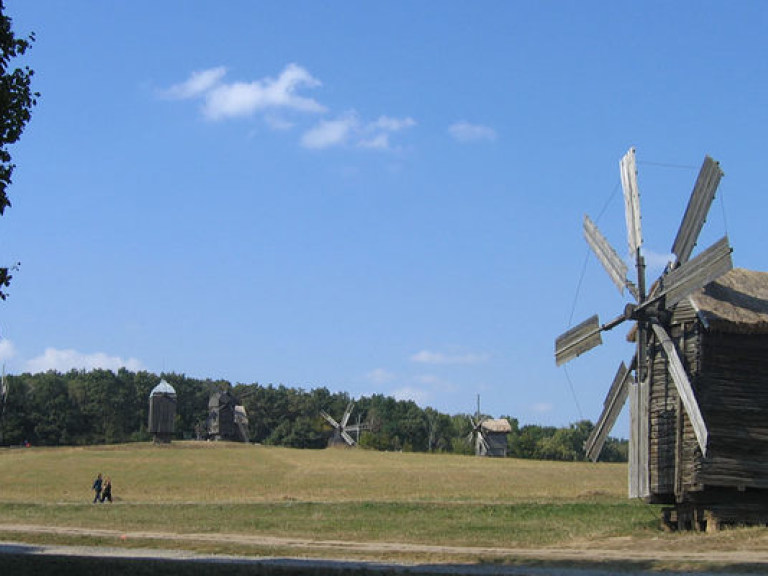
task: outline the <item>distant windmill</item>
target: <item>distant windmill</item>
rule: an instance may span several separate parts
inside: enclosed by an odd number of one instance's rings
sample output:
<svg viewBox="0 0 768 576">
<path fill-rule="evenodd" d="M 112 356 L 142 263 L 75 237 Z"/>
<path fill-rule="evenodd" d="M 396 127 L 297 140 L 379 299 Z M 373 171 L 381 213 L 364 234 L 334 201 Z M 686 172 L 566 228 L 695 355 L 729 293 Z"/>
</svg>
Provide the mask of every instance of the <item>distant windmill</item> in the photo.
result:
<svg viewBox="0 0 768 576">
<path fill-rule="evenodd" d="M 238 442 L 249 442 L 249 420 L 245 409 L 238 398 L 229 391 L 216 391 L 210 397 L 208 406 L 209 414 L 206 422 L 207 434 L 210 439 Z"/>
<path fill-rule="evenodd" d="M 350 401 L 344 413 L 340 422 L 337 421 L 322 409 L 320 412 L 321 416 L 334 428 L 333 436 L 329 439 L 329 446 L 344 446 L 355 447 L 359 440 L 359 435 L 360 431 L 367 428 L 367 425 L 361 424 L 358 417 L 358 423 L 350 425 L 348 423 L 351 414 L 355 404 L 353 401 Z M 353 438 L 349 433 L 352 432 L 356 433 L 357 439 Z"/>
<path fill-rule="evenodd" d="M 507 435 L 511 430 L 511 426 L 506 419 L 492 419 L 481 416 L 480 409 L 480 398 L 478 394 L 477 401 L 477 411 L 475 417 L 468 416 L 472 427 L 467 439 L 470 444 L 474 446 L 476 456 L 505 457 L 507 449 Z"/>
<path fill-rule="evenodd" d="M 177 396 L 174 388 L 162 378 L 160 383 L 152 389 L 149 399 L 149 420 L 148 431 L 152 435 L 154 443 L 170 443 L 174 433 L 174 422 L 176 414 Z"/>
</svg>

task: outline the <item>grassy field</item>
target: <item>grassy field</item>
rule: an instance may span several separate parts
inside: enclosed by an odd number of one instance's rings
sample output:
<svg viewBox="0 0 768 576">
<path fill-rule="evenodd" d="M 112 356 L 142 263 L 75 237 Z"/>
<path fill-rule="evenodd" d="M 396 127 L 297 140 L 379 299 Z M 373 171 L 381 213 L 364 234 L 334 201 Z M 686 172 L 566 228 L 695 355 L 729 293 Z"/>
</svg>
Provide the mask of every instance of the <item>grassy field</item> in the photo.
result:
<svg viewBox="0 0 768 576">
<path fill-rule="evenodd" d="M 437 549 L 408 550 L 405 545 L 463 548 L 463 554 L 451 553 L 451 561 L 499 561 L 495 549 L 590 548 L 640 549 L 652 545 L 660 549 L 719 547 L 728 551 L 742 546 L 768 550 L 763 532 L 745 531 L 734 540 L 733 530 L 726 535 L 676 535 L 660 532 L 658 509 L 626 498 L 626 465 L 566 463 L 334 449 L 316 451 L 257 446 L 189 442 L 160 448 L 149 444 L 82 448 L 41 448 L 0 450 L 0 539 L 45 543 L 178 548 L 220 553 L 445 561 L 446 554 Z M 90 486 L 98 471 L 112 477 L 114 504 L 92 505 Z M 403 543 L 402 548 L 347 550 L 341 547 L 313 548 L 311 543 L 347 540 L 369 543 Z"/>
<path fill-rule="evenodd" d="M 626 466 L 619 464 L 564 463 L 506 459 L 488 459 L 451 455 L 434 455 L 337 449 L 319 450 L 298 450 L 228 443 L 178 442 L 168 446 L 145 444 L 79 448 L 43 448 L 0 450 L 0 481 L 2 501 L 72 504 L 89 502 L 92 480 L 98 472 L 112 476 L 115 494 L 122 503 L 256 503 L 290 501 L 313 502 L 462 502 L 507 503 L 549 500 L 573 500 L 600 497 L 621 501 L 626 497 Z"/>
</svg>

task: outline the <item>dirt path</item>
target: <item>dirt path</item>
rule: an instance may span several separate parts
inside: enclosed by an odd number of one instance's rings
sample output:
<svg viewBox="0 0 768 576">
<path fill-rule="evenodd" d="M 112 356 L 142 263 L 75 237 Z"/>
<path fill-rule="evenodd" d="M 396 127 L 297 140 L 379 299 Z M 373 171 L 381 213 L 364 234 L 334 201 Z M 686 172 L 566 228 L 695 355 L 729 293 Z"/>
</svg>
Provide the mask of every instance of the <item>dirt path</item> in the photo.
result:
<svg viewBox="0 0 768 576">
<path fill-rule="evenodd" d="M 717 567 L 717 573 L 722 574 L 731 568 L 741 574 L 747 572 L 768 573 L 768 551 L 742 550 L 737 551 L 664 549 L 651 544 L 639 549 L 630 542 L 611 541 L 609 547 L 595 548 L 593 543 L 580 546 L 549 548 L 521 548 L 442 546 L 403 543 L 314 540 L 255 535 L 229 534 L 192 534 L 134 531 L 126 533 L 115 530 L 41 526 L 22 524 L 0 524 L 0 533 L 67 536 L 95 537 L 120 541 L 159 541 L 166 550 L 141 550 L 142 555 L 182 557 L 195 554 L 173 551 L 174 543 L 229 544 L 295 551 L 295 557 L 311 557 L 314 550 L 323 558 L 331 557 L 342 561 L 346 558 L 357 558 L 358 563 L 361 556 L 396 558 L 400 555 L 407 558 L 417 558 L 422 555 L 427 558 L 443 557 L 447 568 L 454 556 L 457 562 L 473 557 L 476 561 L 513 561 L 517 563 L 572 565 L 605 565 L 606 569 L 612 565 L 642 566 L 658 574 L 658 565 Z M 137 555 L 135 548 L 109 548 L 110 555 L 127 556 Z M 557 569 L 553 572 L 543 569 L 544 574 L 601 573 L 600 570 L 577 571 Z M 47 546 L 42 548 L 68 551 L 69 555 L 86 548 L 73 546 Z M 516 568 L 509 566 L 509 571 L 499 572 L 497 565 L 491 574 L 519 574 Z M 412 570 L 415 563 L 411 561 L 407 564 Z M 97 548 L 87 548 L 90 552 Z"/>
</svg>

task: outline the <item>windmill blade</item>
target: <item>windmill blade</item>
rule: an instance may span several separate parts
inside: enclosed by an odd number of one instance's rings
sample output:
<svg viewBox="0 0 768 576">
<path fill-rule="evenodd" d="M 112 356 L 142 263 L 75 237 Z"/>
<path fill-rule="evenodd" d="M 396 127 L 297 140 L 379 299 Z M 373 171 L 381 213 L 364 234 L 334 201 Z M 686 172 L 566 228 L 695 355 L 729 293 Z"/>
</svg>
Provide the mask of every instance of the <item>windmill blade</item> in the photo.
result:
<svg viewBox="0 0 768 576">
<path fill-rule="evenodd" d="M 584 221 L 584 234 L 587 241 L 611 279 L 617 287 L 623 296 L 625 286 L 632 293 L 636 300 L 640 300 L 636 288 L 627 278 L 627 266 L 590 218 L 585 214 Z"/>
<path fill-rule="evenodd" d="M 489 443 L 486 437 L 484 431 L 483 433 L 482 428 L 479 433 L 479 442 L 482 447 L 486 453 L 489 451 Z"/>
<path fill-rule="evenodd" d="M 667 332 L 658 323 L 652 323 L 653 330 L 663 349 L 668 362 L 668 371 L 671 376 L 692 426 L 703 455 L 706 456 L 707 452 L 708 432 L 693 390 L 677 350 Z"/>
<path fill-rule="evenodd" d="M 622 185 L 625 202 L 625 217 L 626 221 L 629 250 L 633 258 L 636 258 L 639 249 L 642 245 L 642 238 L 640 218 L 639 191 L 637 180 L 637 175 L 635 155 L 635 149 L 631 148 L 620 161 L 620 169 Z"/>
<path fill-rule="evenodd" d="M 359 423 L 361 424 L 354 424 L 344 427 L 344 429 L 348 432 L 357 432 L 361 431 L 366 430 L 368 429 L 368 425 L 364 423 Z"/>
<path fill-rule="evenodd" d="M 556 364 L 559 366 L 595 347 L 602 344 L 600 325 L 598 315 L 594 315 L 586 320 L 565 332 L 556 339 L 555 346 L 555 354 Z"/>
<path fill-rule="evenodd" d="M 323 418 L 330 423 L 333 427 L 337 429 L 341 427 L 340 426 L 339 423 L 334 420 L 328 413 L 322 410 L 321 409 L 320 413 Z"/>
<path fill-rule="evenodd" d="M 596 462 L 603 447 L 604 443 L 625 403 L 629 392 L 629 383 L 631 379 L 631 371 L 622 361 L 604 402 L 603 410 L 592 432 L 586 441 L 584 446 L 587 457 L 594 462 Z M 632 360 L 632 365 L 636 365 L 636 358 Z"/>
<path fill-rule="evenodd" d="M 684 298 L 731 270 L 733 266 L 731 256 L 732 249 L 729 244 L 727 235 L 702 253 L 673 270 L 663 278 L 663 288 L 661 292 L 654 300 L 665 297 L 665 302 L 667 307 L 673 306 Z"/>
<path fill-rule="evenodd" d="M 628 305 L 624 313 L 607 323 L 600 325 L 598 315 L 594 315 L 578 325 L 570 329 L 557 338 L 555 344 L 555 359 L 558 366 L 603 343 L 600 332 L 608 330 L 631 318 L 633 306 Z"/>
<path fill-rule="evenodd" d="M 486 419 L 486 418 L 478 416 L 477 415 L 477 420 L 470 415 L 469 418 L 472 428 L 473 432 L 479 431 L 482 424 Z"/>
<path fill-rule="evenodd" d="M 687 262 L 695 245 L 715 195 L 718 186 L 723 174 L 718 162 L 706 156 L 699 173 L 671 251 L 677 256 L 677 263 L 683 263 Z"/>
<path fill-rule="evenodd" d="M 354 407 L 354 402 L 350 401 L 344 413 L 341 424 L 342 427 L 346 427 L 348 421 L 352 411 Z"/>
<path fill-rule="evenodd" d="M 342 429 L 340 432 L 341 437 L 342 437 L 349 446 L 355 446 L 356 442 L 346 431 Z"/>
</svg>

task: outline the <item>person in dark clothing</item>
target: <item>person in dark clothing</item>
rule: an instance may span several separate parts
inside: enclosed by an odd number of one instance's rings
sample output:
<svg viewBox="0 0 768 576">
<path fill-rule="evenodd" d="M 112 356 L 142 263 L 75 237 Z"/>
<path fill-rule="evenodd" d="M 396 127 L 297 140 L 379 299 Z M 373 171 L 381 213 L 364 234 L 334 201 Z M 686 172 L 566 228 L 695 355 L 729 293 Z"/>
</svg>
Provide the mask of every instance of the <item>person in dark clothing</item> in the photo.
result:
<svg viewBox="0 0 768 576">
<path fill-rule="evenodd" d="M 93 503 L 99 502 L 101 497 L 102 489 L 103 482 L 101 473 L 99 473 L 94 481 L 92 488 L 95 494 L 94 498 Z"/>
<path fill-rule="evenodd" d="M 106 499 L 112 504 L 112 494 L 111 489 L 112 491 L 111 481 L 110 477 L 107 476 L 105 480 L 104 486 L 101 499 L 102 504 Z"/>
</svg>

